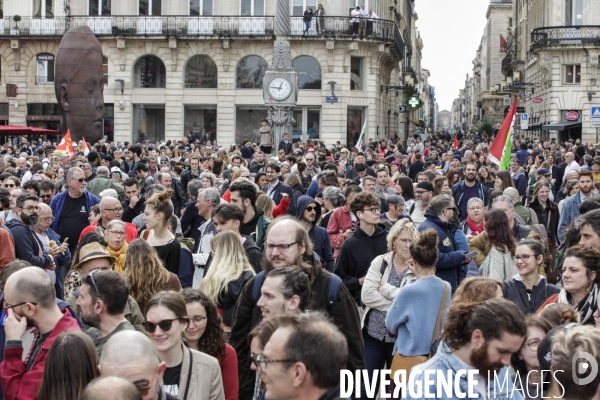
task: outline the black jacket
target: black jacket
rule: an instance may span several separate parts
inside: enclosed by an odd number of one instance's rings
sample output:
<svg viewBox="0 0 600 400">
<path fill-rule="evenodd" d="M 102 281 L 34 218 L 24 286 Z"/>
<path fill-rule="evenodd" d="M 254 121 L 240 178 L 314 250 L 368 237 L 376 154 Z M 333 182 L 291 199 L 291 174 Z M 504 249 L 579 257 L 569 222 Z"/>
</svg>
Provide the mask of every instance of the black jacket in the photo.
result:
<svg viewBox="0 0 600 400">
<path fill-rule="evenodd" d="M 367 235 L 360 227 L 356 228 L 354 234 L 344 241 L 340 250 L 336 263 L 335 272 L 341 279 L 352 295 L 357 304 L 361 304 L 361 294 L 362 286 L 359 282 L 359 279 L 365 277 L 372 262 L 376 257 L 387 252 L 387 244 L 386 237 L 388 233 L 382 225 L 377 225 L 372 236 Z"/>
<path fill-rule="evenodd" d="M 181 175 L 181 184 L 182 184 L 185 191 L 187 192 L 187 187 L 190 181 L 194 179 L 199 179 L 200 174 L 203 172 L 199 167 L 198 171 L 198 175 L 194 175 L 191 170 L 186 171 L 186 172 Z"/>
<path fill-rule="evenodd" d="M 287 144 L 283 141 L 280 142 L 278 148 L 279 151 L 284 150 L 286 155 L 291 154 L 292 152 L 292 141 L 288 140 Z"/>
<path fill-rule="evenodd" d="M 231 326 L 235 306 L 240 295 L 245 285 L 254 275 L 249 271 L 244 271 L 235 281 L 230 281 L 227 285 L 227 290 L 222 291 L 219 296 L 217 304 L 223 311 L 222 319 L 226 326 Z"/>
<path fill-rule="evenodd" d="M 199 245 L 200 237 L 200 233 L 199 228 L 205 221 L 204 217 L 203 217 L 198 214 L 198 210 L 196 206 L 198 200 L 193 200 L 188 203 L 183 214 L 180 221 L 181 223 L 181 228 L 184 236 L 193 238 L 195 242 L 194 248 L 191 252 L 196 253 Z"/>
<path fill-rule="evenodd" d="M 132 223 L 133 219 L 143 213 L 145 209 L 145 199 L 141 196 L 140 199 L 137 203 L 133 209 L 129 205 L 131 200 L 127 199 L 121 203 L 123 210 L 122 221 Z"/>
<path fill-rule="evenodd" d="M 414 182 L 416 182 L 416 178 L 418 173 L 422 171 L 425 164 L 425 163 L 419 160 L 417 160 L 409 166 L 408 177 Z"/>
<path fill-rule="evenodd" d="M 263 270 L 262 261 L 263 258 L 260 249 L 253 240 L 250 236 L 246 236 L 243 245 L 245 251 L 250 263 L 254 270 L 256 274 Z"/>
<path fill-rule="evenodd" d="M 309 309 L 313 311 L 319 311 L 329 315 L 332 321 L 346 337 L 348 345 L 349 353 L 347 368 L 353 371 L 365 368 L 364 355 L 364 348 L 358 312 L 355 304 L 345 286 L 341 285 L 338 291 L 336 304 L 331 312 L 327 312 L 327 298 L 332 274 L 322 268 L 318 263 L 314 267 L 314 279 L 312 285 L 312 297 Z M 249 348 L 247 340 L 247 335 L 262 319 L 261 311 L 252 300 L 252 293 L 255 277 L 248 281 L 239 297 L 234 311 L 231 334 L 228 342 L 235 348 L 238 359 L 238 365 L 240 394 L 239 400 L 251 400 L 253 394 L 256 374 L 250 369 Z"/>
<path fill-rule="evenodd" d="M 518 274 L 516 276 L 503 282 L 502 285 L 503 297 L 515 303 L 522 312 L 526 314 L 534 314 L 550 296 L 560 292 L 560 290 L 557 286 L 547 283 L 545 278 L 541 279 L 538 285 L 534 285 L 531 291 L 531 297 L 529 298 L 526 287 Z"/>
<path fill-rule="evenodd" d="M 538 200 L 535 199 L 529 204 L 529 208 L 535 212 L 539 223 L 544 225 L 548 234 L 548 246 L 551 254 L 556 254 L 557 244 L 557 232 L 558 230 L 560 217 L 558 207 L 555 203 L 549 200 L 547 202 L 547 208 L 546 210 L 540 205 Z M 547 211 L 547 220 L 544 224 L 544 211 Z"/>
</svg>

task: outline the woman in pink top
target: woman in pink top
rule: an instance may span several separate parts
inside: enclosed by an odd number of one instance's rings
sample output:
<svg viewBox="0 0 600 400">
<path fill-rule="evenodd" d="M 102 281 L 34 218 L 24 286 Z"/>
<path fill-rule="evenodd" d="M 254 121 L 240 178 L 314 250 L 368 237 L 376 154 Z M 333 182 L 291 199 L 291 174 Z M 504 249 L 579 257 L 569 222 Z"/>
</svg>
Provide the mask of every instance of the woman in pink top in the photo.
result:
<svg viewBox="0 0 600 400">
<path fill-rule="evenodd" d="M 350 212 L 350 205 L 356 194 L 362 192 L 362 189 L 356 183 L 348 186 L 344 194 L 346 199 L 346 203 L 344 206 L 337 208 L 331 215 L 327 228 L 331 244 L 334 250 L 333 256 L 336 260 L 343 242 L 353 234 L 353 229 L 356 225 L 356 217 Z"/>
</svg>

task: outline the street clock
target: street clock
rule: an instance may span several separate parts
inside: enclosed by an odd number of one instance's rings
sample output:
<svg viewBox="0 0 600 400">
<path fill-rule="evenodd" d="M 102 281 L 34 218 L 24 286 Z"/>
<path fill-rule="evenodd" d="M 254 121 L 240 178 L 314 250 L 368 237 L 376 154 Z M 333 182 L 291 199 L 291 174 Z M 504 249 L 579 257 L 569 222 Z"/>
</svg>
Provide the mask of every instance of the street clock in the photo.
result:
<svg viewBox="0 0 600 400">
<path fill-rule="evenodd" d="M 268 91 L 271 98 L 278 101 L 282 101 L 288 98 L 292 92 L 292 83 L 285 77 L 276 77 L 269 82 Z"/>
<path fill-rule="evenodd" d="M 297 73 L 293 70 L 266 70 L 263 82 L 263 95 L 265 106 L 295 106 L 297 101 L 298 93 L 298 80 Z"/>
</svg>

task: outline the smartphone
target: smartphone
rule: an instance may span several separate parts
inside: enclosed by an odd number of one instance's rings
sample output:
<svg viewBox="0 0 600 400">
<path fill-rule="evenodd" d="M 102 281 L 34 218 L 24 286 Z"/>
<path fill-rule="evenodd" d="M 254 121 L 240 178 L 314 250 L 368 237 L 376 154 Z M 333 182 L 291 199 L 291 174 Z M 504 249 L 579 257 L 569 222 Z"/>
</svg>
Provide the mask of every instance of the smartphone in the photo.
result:
<svg viewBox="0 0 600 400">
<path fill-rule="evenodd" d="M 476 252 L 478 251 L 475 251 L 465 254 L 465 257 L 468 258 L 472 259 L 480 254 L 480 253 Z"/>
</svg>

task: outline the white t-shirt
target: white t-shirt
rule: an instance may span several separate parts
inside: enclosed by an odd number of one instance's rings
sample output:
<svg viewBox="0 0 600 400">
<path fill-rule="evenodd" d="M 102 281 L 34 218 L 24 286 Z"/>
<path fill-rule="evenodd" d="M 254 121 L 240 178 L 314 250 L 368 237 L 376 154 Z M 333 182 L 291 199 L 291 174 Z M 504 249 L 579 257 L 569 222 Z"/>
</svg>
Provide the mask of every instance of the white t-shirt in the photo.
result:
<svg viewBox="0 0 600 400">
<path fill-rule="evenodd" d="M 47 250 L 49 247 L 49 243 L 50 241 L 48 236 L 46 235 L 40 235 L 40 234 L 36 232 L 36 235 L 40 241 L 43 247 L 43 250 Z M 55 285 L 56 282 L 56 272 L 54 271 L 46 270 L 47 273 L 50 278 Z"/>
</svg>

